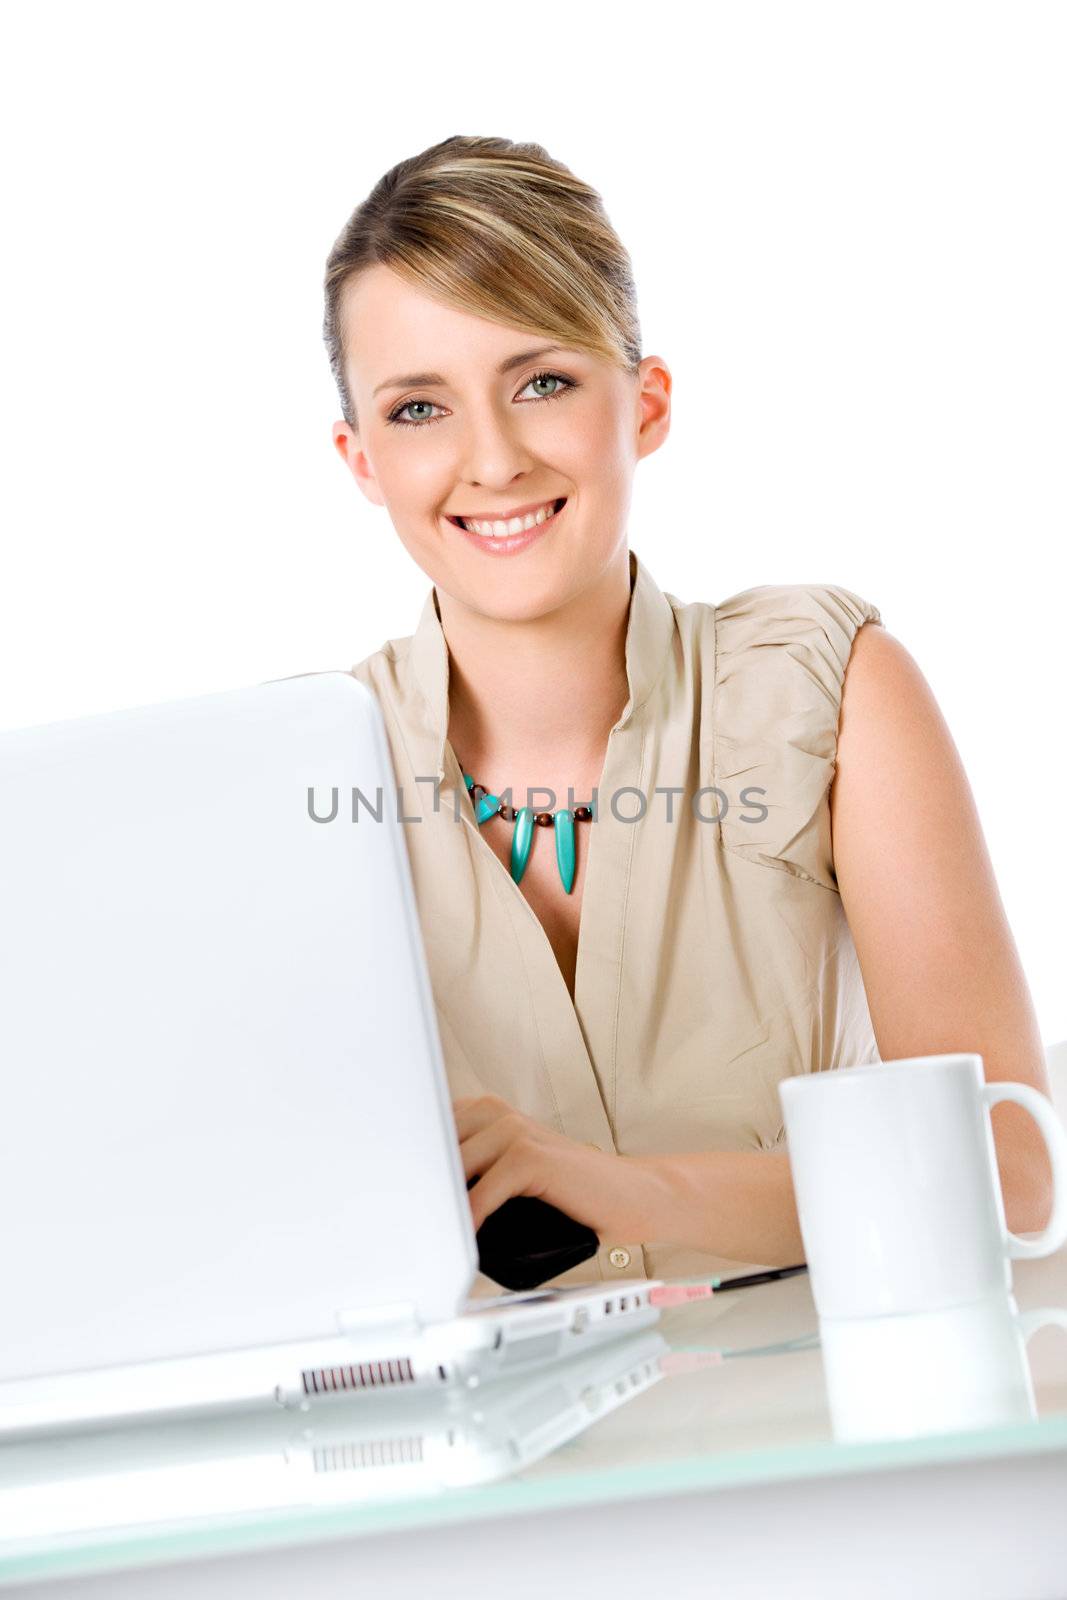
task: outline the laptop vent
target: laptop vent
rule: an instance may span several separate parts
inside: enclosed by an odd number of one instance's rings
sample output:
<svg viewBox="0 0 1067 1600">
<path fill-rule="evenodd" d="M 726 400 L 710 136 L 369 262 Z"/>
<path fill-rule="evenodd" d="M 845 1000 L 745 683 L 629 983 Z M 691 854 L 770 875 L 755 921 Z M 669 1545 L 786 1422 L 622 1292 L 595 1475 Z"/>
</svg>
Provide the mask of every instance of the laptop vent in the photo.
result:
<svg viewBox="0 0 1067 1600">
<path fill-rule="evenodd" d="M 319 1473 L 367 1469 L 418 1464 L 423 1460 L 423 1441 L 421 1436 L 413 1436 L 378 1440 L 348 1442 L 341 1444 L 316 1447 L 312 1453 L 314 1472 Z"/>
<path fill-rule="evenodd" d="M 317 1394 L 391 1387 L 415 1382 L 415 1374 L 409 1357 L 326 1368 L 304 1370 L 301 1375 L 304 1394 Z"/>
</svg>

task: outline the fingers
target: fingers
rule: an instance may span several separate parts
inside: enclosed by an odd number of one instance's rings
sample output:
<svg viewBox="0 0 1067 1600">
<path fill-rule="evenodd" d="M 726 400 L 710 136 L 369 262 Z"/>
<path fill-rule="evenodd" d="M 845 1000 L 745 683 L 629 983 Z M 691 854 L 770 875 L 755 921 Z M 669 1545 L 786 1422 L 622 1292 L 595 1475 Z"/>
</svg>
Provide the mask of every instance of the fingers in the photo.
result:
<svg viewBox="0 0 1067 1600">
<path fill-rule="evenodd" d="M 489 1126 L 492 1122 L 512 1112 L 513 1108 L 500 1097 L 493 1095 L 475 1097 L 465 1097 L 453 1101 L 453 1110 L 458 1136 L 461 1141 Z"/>
<path fill-rule="evenodd" d="M 488 1170 L 468 1193 L 474 1228 L 476 1234 L 487 1218 L 509 1199 L 524 1192 L 524 1169 L 521 1153 L 510 1147 Z"/>
<path fill-rule="evenodd" d="M 480 1130 L 469 1135 L 461 1141 L 460 1152 L 466 1179 L 477 1177 L 480 1184 L 486 1171 L 503 1156 L 506 1151 L 522 1144 L 524 1137 L 520 1119 L 505 1115 L 496 1119 Z"/>
<path fill-rule="evenodd" d="M 478 1179 L 468 1194 L 475 1230 L 508 1199 L 520 1195 L 540 1195 L 548 1182 L 546 1163 L 550 1163 L 546 1142 L 564 1142 L 496 1095 L 460 1098 L 452 1102 L 466 1180 Z"/>
</svg>

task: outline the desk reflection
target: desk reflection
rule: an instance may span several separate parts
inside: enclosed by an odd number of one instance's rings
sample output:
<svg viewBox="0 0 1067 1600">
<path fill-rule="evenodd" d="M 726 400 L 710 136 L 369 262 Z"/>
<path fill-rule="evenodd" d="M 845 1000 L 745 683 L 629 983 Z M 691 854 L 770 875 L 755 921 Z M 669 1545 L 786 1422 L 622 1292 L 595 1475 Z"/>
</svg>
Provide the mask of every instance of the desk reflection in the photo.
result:
<svg viewBox="0 0 1067 1600">
<path fill-rule="evenodd" d="M 1036 1330 L 1051 1323 L 1067 1330 L 1067 1308 L 1049 1307 L 1021 1313 L 1012 1294 L 1004 1292 L 963 1307 L 921 1313 L 819 1322 L 824 1368 L 834 1438 L 842 1442 L 921 1437 L 957 1431 L 1037 1421 L 1038 1415 L 1026 1343 Z"/>
</svg>

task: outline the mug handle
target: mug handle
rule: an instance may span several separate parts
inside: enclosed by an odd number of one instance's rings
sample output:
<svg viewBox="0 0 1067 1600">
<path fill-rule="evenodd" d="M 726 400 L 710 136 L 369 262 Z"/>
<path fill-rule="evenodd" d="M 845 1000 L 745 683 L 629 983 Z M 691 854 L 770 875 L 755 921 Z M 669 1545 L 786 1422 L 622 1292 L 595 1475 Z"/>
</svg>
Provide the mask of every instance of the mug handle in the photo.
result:
<svg viewBox="0 0 1067 1600">
<path fill-rule="evenodd" d="M 1020 1313 L 1018 1317 L 1018 1323 L 1024 1342 L 1028 1342 L 1031 1336 L 1037 1331 L 1047 1325 L 1055 1325 L 1067 1331 L 1067 1308 L 1059 1307 L 1047 1307 Z"/>
<path fill-rule="evenodd" d="M 979 1087 L 988 1108 L 1002 1101 L 1012 1101 L 1021 1105 L 1034 1117 L 1043 1136 L 1051 1163 L 1053 1196 L 1051 1215 L 1045 1229 L 1029 1240 L 1005 1230 L 1006 1254 L 1011 1258 L 1035 1258 L 1051 1254 L 1067 1241 L 1067 1131 L 1049 1099 L 1031 1086 L 1013 1082 L 984 1083 Z"/>
</svg>

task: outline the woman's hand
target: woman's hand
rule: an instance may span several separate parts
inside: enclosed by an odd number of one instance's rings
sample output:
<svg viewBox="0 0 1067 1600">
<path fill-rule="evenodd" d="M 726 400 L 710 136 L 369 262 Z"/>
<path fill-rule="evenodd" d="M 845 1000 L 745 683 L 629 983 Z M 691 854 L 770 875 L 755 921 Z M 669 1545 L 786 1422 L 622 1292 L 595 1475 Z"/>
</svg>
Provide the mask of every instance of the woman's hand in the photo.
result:
<svg viewBox="0 0 1067 1600">
<path fill-rule="evenodd" d="M 469 1194 L 475 1230 L 510 1197 L 525 1196 L 539 1197 L 593 1230 L 602 1242 L 638 1243 L 659 1237 L 653 1220 L 663 1196 L 654 1160 L 608 1153 L 561 1135 L 519 1112 L 495 1095 L 455 1100 L 453 1106 L 466 1178 L 479 1178 Z"/>
</svg>

